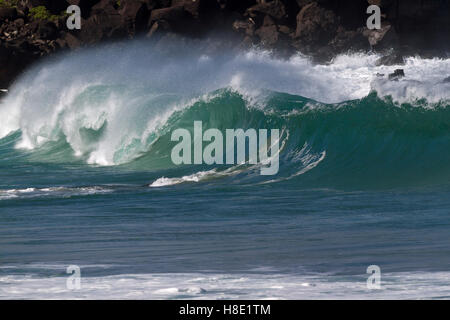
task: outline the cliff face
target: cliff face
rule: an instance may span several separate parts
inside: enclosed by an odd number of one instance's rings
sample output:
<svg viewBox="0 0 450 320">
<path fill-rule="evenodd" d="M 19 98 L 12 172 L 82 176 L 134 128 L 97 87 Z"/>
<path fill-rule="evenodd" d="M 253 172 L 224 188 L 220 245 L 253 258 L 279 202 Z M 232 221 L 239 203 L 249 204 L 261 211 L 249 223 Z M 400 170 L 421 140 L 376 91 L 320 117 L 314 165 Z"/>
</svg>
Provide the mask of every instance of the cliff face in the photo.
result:
<svg viewBox="0 0 450 320">
<path fill-rule="evenodd" d="M 395 53 L 384 58 L 383 63 L 398 62 L 404 54 L 437 55 L 450 49 L 450 0 L 258 0 L 0 0 L 0 87 L 6 87 L 27 66 L 40 57 L 64 49 L 73 49 L 115 39 L 133 38 L 140 35 L 154 39 L 175 35 L 200 38 L 215 32 L 226 34 L 227 39 L 233 39 L 232 46 L 245 47 L 256 45 L 275 49 L 279 54 L 288 55 L 298 51 L 309 54 L 322 61 L 328 60 L 338 53 L 354 50 L 384 50 L 395 47 Z M 82 14 L 82 30 L 67 30 L 65 10 L 71 3 L 80 6 Z M 382 30 L 366 30 L 367 8 L 370 4 L 378 4 L 382 9 Z"/>
</svg>

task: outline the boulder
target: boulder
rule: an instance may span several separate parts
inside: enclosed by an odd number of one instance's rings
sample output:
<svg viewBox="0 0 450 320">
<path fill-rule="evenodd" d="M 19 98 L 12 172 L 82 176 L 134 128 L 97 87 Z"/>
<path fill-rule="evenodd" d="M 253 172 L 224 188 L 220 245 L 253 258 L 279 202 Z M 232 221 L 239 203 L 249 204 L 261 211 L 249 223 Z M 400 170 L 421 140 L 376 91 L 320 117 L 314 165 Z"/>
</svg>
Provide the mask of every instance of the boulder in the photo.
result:
<svg viewBox="0 0 450 320">
<path fill-rule="evenodd" d="M 117 6 L 117 1 L 111 0 L 100 0 L 100 2 L 99 2 L 93 6 L 92 7 L 91 12 L 91 16 L 96 15 L 113 15 L 118 14 L 116 6 Z"/>
<path fill-rule="evenodd" d="M 297 3 L 300 8 L 301 8 L 313 2 L 315 2 L 315 0 L 296 0 Z"/>
<path fill-rule="evenodd" d="M 5 19 L 11 20 L 15 19 L 17 16 L 17 12 L 16 8 L 12 8 L 4 7 L 5 8 L 0 7 L 0 21 L 7 20 Z"/>
<path fill-rule="evenodd" d="M 69 32 L 65 33 L 63 41 L 64 42 L 60 42 L 60 46 L 62 47 L 66 45 L 71 49 L 75 49 L 81 46 L 81 42 L 79 39 Z"/>
<path fill-rule="evenodd" d="M 145 3 L 147 7 L 150 11 L 157 8 L 159 6 L 161 6 L 161 1 L 159 0 L 142 0 L 140 1 Z M 163 6 L 165 6 L 164 4 Z"/>
<path fill-rule="evenodd" d="M 92 8 L 100 2 L 100 0 L 67 0 L 68 4 L 71 5 L 77 5 L 80 7 L 81 11 L 81 16 L 85 19 L 89 18 L 90 17 Z"/>
<path fill-rule="evenodd" d="M 148 20 L 150 15 L 150 12 L 146 3 L 134 0 L 122 0 L 119 9 L 119 13 L 125 20 L 131 28 L 130 33 L 134 34 L 135 33 L 143 31 L 146 29 Z"/>
<path fill-rule="evenodd" d="M 58 32 L 56 25 L 52 22 L 50 21 L 42 20 L 38 22 L 37 35 L 40 39 L 56 39 Z"/>
<path fill-rule="evenodd" d="M 70 3 L 73 1 L 59 0 L 19 0 L 18 3 L 18 7 L 22 10 L 28 10 L 34 7 L 41 6 L 43 6 L 53 14 L 59 14 L 63 11 L 65 11 L 67 7 L 71 4 L 78 4 L 76 3 Z"/>
<path fill-rule="evenodd" d="M 14 22 L 14 23 L 17 28 L 20 28 L 24 26 L 25 22 L 23 18 L 18 18 L 20 19 L 16 19 Z"/>
<path fill-rule="evenodd" d="M 254 20 L 251 18 L 246 19 L 248 20 L 236 20 L 233 24 L 232 26 L 234 30 L 239 32 L 242 31 L 248 36 L 252 37 L 255 33 L 255 28 L 256 28 Z"/>
<path fill-rule="evenodd" d="M 369 0 L 367 1 L 369 5 L 376 5 L 380 7 L 386 7 L 392 4 L 393 4 L 394 0 Z"/>
<path fill-rule="evenodd" d="M 103 40 L 110 39 L 123 38 L 129 35 L 129 29 L 126 21 L 116 10 L 111 1 L 106 0 L 99 3 L 99 4 L 93 7 L 91 16 L 86 20 L 82 20 L 82 27 L 80 31 L 75 33 L 82 43 L 89 44 L 93 44 Z"/>
<path fill-rule="evenodd" d="M 175 7 L 182 6 L 186 12 L 190 13 L 193 17 L 198 18 L 200 14 L 200 10 L 201 0 L 172 0 L 172 5 L 170 6 Z"/>
<path fill-rule="evenodd" d="M 184 17 L 185 13 L 183 6 L 176 6 L 174 7 L 173 7 L 158 9 L 153 10 L 151 13 L 150 21 L 157 21 L 161 20 L 170 21 L 176 21 Z"/>
<path fill-rule="evenodd" d="M 389 80 L 394 81 L 396 81 L 406 76 L 403 69 L 396 69 L 394 72 L 388 75 Z"/>
<path fill-rule="evenodd" d="M 399 45 L 397 32 L 393 26 L 387 23 L 383 23 L 381 29 L 375 29 L 373 30 L 365 29 L 363 33 L 366 37 L 371 47 L 378 50 L 382 49 L 386 49 L 395 48 Z"/>
<path fill-rule="evenodd" d="M 303 43 L 317 46 L 321 46 L 325 45 L 335 37 L 338 29 L 338 19 L 332 11 L 322 8 L 315 1 L 303 7 L 297 16 L 297 26 L 295 36 L 295 38 L 300 39 Z"/>
<path fill-rule="evenodd" d="M 79 38 L 83 43 L 90 44 L 98 42 L 102 40 L 108 39 L 125 37 L 129 35 L 129 30 L 126 19 L 121 16 L 118 11 L 117 1 L 111 0 L 102 0 L 92 7 L 90 17 L 86 20 L 82 20 L 82 27 L 79 33 Z"/>
<path fill-rule="evenodd" d="M 219 9 L 225 10 L 229 12 L 237 12 L 241 13 L 245 12 L 248 8 L 254 5 L 256 1 L 254 0 L 207 0 L 205 1 L 211 2 L 215 1 L 217 4 Z"/>
<path fill-rule="evenodd" d="M 9 41 L 8 46 L 8 47 L 16 49 L 22 52 L 24 52 L 27 50 L 32 50 L 34 49 L 30 42 L 25 39 L 21 38 L 23 39 L 17 39 Z"/>
<path fill-rule="evenodd" d="M 347 30 L 343 28 L 339 28 L 336 37 L 330 42 L 330 46 L 332 47 L 335 54 L 342 53 L 350 51 L 359 51 L 371 49 L 369 45 L 366 38 L 359 30 L 355 31 L 351 30 Z"/>
<path fill-rule="evenodd" d="M 259 14 L 268 15 L 278 20 L 286 17 L 286 12 L 284 4 L 279 0 L 258 0 L 257 4 L 247 9 L 246 13 L 251 17 L 255 17 Z"/>
<path fill-rule="evenodd" d="M 267 15 L 264 19 L 264 23 L 263 24 L 255 33 L 260 39 L 263 44 L 266 45 L 271 46 L 275 45 L 278 41 L 280 36 L 279 33 L 277 26 L 271 17 Z"/>
<path fill-rule="evenodd" d="M 151 37 L 155 35 L 158 31 L 160 28 L 159 22 L 157 21 L 153 23 L 150 29 L 146 35 L 146 37 L 150 38 Z"/>
<path fill-rule="evenodd" d="M 277 26 L 280 33 L 291 36 L 293 35 L 293 31 L 289 26 L 283 25 L 279 25 Z"/>
<path fill-rule="evenodd" d="M 45 6 L 47 1 L 43 0 L 19 0 L 18 3 L 18 7 L 22 9 L 30 9 L 34 7 L 41 6 Z"/>
</svg>

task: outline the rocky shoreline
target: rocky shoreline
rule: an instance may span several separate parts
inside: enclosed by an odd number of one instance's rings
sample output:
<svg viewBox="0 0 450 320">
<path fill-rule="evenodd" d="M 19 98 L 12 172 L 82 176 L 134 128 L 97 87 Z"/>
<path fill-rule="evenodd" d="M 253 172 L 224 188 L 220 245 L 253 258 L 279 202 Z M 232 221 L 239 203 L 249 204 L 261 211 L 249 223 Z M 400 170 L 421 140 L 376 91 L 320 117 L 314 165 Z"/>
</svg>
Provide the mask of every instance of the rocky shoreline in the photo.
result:
<svg viewBox="0 0 450 320">
<path fill-rule="evenodd" d="M 7 88 L 22 71 L 42 57 L 65 50 L 71 50 L 109 41 L 141 37 L 158 41 L 167 37 L 205 38 L 214 33 L 220 33 L 226 40 L 219 44 L 210 44 L 219 50 L 224 46 L 239 48 L 258 46 L 271 49 L 277 54 L 286 57 L 298 52 L 309 55 L 321 62 L 329 61 L 337 54 L 352 51 L 377 51 L 383 53 L 380 64 L 402 63 L 404 57 L 409 55 L 434 56 L 445 56 L 450 49 L 450 0 L 276 0 L 0 0 L 0 88 Z M 68 30 L 66 25 L 67 15 L 65 11 L 70 4 L 79 5 L 82 15 L 81 30 Z M 370 4 L 380 5 L 382 12 L 382 27 L 378 30 L 367 30 L 366 21 L 369 16 L 366 11 Z"/>
</svg>

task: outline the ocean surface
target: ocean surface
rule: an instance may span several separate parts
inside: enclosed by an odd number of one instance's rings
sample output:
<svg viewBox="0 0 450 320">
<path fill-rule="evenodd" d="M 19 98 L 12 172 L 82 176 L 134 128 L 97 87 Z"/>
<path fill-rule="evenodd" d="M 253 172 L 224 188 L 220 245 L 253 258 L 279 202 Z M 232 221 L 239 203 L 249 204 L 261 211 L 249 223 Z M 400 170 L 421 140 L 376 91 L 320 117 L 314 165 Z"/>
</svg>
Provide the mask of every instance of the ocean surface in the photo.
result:
<svg viewBox="0 0 450 320">
<path fill-rule="evenodd" d="M 112 298 L 139 299 L 409 299 L 450 298 L 450 81 L 450 59 L 409 58 L 404 66 L 377 66 L 377 54 L 352 54 L 339 56 L 329 65 L 314 65 L 307 57 L 295 56 L 288 60 L 275 59 L 270 52 L 256 50 L 209 55 L 200 46 L 183 43 L 153 44 L 137 42 L 79 51 L 46 60 L 23 73 L 0 103 L 0 299 Z M 280 129 L 279 174 L 262 177 L 258 165 L 173 165 L 171 133 L 180 127 L 193 131 L 194 121 L 202 121 L 204 129 Z M 367 288 L 367 268 L 373 264 L 381 268 L 381 287 L 377 291 Z M 73 290 L 67 287 L 67 266 L 80 266 L 81 288 Z M 397 68 L 403 68 L 407 77 L 391 82 L 386 76 Z"/>
</svg>

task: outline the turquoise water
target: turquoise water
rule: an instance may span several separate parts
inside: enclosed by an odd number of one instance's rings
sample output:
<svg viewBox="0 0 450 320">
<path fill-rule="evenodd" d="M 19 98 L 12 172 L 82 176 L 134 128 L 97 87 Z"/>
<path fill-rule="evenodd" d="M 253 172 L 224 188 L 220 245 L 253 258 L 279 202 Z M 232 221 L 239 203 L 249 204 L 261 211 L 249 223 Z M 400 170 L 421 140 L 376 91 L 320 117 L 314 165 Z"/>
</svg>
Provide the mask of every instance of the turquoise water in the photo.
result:
<svg viewBox="0 0 450 320">
<path fill-rule="evenodd" d="M 113 77 L 100 64 L 94 73 L 107 74 L 106 81 L 82 70 L 78 77 L 91 81 L 57 81 L 63 72 L 63 67 L 85 66 L 86 56 L 80 55 L 51 62 L 31 71 L 18 82 L 0 107 L 3 136 L 0 141 L 0 264 L 0 298 L 64 297 L 73 293 L 64 290 L 67 265 L 80 265 L 87 287 L 73 294 L 84 297 L 173 298 L 208 298 L 409 297 L 448 297 L 447 279 L 450 263 L 450 107 L 448 100 L 436 98 L 436 86 L 418 92 L 428 92 L 430 96 L 398 102 L 390 83 L 377 84 L 391 93 L 389 98 L 383 97 L 383 92 L 370 90 L 359 98 L 352 96 L 364 91 L 362 87 L 345 92 L 347 85 L 321 94 L 321 86 L 306 92 L 311 97 L 262 88 L 256 95 L 236 86 L 232 78 L 230 86 L 203 92 L 207 80 L 192 79 L 191 85 L 201 91 L 196 93 L 188 86 L 168 91 L 151 85 L 132 86 L 133 80 Z M 276 176 L 261 176 L 255 165 L 174 165 L 169 156 L 175 143 L 169 138 L 175 128 L 193 129 L 193 121 L 203 121 L 204 128 L 280 129 L 280 170 Z M 368 265 L 378 265 L 387 276 L 388 288 L 372 297 L 364 287 Z M 335 71 L 303 62 L 307 66 L 325 74 Z M 352 71 L 359 75 L 375 68 L 370 65 Z M 246 69 L 245 63 L 224 59 L 226 63 Z M 334 103 L 318 102 L 340 99 L 343 93 L 350 99 Z M 51 86 L 38 88 L 40 83 L 54 79 Z M 281 63 L 269 59 L 267 69 Z M 448 61 L 433 61 L 446 68 Z M 418 83 L 394 83 L 412 87 Z M 440 95 L 449 94 L 444 84 Z M 175 80 L 165 75 L 167 84 Z M 307 83 L 317 79 L 304 78 Z"/>
</svg>

